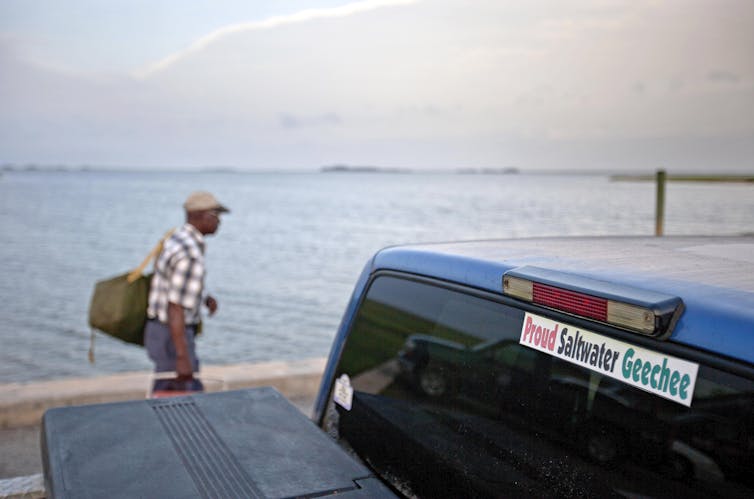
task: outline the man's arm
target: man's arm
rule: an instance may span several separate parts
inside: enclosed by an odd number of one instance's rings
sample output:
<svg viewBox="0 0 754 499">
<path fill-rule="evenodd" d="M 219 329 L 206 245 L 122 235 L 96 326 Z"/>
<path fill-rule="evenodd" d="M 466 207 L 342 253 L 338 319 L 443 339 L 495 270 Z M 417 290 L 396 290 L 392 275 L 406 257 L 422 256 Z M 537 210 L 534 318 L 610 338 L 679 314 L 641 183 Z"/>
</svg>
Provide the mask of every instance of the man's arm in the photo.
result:
<svg viewBox="0 0 754 499">
<path fill-rule="evenodd" d="M 171 336 L 176 352 L 176 371 L 179 379 L 184 380 L 193 378 L 193 370 L 191 361 L 185 336 L 185 321 L 184 310 L 180 305 L 170 302 L 168 305 L 168 324 Z"/>
</svg>

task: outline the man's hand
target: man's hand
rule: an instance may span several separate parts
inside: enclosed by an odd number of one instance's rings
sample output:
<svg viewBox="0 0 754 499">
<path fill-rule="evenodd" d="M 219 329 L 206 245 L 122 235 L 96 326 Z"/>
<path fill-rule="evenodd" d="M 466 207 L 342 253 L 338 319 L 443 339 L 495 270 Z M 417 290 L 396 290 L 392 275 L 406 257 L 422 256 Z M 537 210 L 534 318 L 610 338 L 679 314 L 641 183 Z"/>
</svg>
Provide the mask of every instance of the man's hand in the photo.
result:
<svg viewBox="0 0 754 499">
<path fill-rule="evenodd" d="M 209 311 L 209 315 L 212 316 L 216 311 L 218 307 L 218 304 L 215 298 L 211 296 L 207 296 L 205 300 L 205 304 L 207 307 Z"/>
<path fill-rule="evenodd" d="M 190 358 L 186 355 L 187 356 L 177 357 L 176 360 L 176 367 L 177 379 L 180 381 L 185 381 L 193 379 L 193 371 Z"/>
</svg>

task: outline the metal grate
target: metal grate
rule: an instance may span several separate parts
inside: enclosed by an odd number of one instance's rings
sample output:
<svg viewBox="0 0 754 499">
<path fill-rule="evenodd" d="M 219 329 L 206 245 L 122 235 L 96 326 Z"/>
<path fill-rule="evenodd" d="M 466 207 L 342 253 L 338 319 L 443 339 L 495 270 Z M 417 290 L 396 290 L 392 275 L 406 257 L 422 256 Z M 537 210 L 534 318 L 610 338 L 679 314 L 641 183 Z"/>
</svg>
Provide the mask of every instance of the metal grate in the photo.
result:
<svg viewBox="0 0 754 499">
<path fill-rule="evenodd" d="M 218 436 L 193 401 L 182 398 L 182 400 L 174 399 L 152 400 L 150 404 L 170 438 L 183 463 L 193 480 L 202 497 L 209 498 L 260 498 L 265 497 L 238 463 L 230 451 Z"/>
</svg>

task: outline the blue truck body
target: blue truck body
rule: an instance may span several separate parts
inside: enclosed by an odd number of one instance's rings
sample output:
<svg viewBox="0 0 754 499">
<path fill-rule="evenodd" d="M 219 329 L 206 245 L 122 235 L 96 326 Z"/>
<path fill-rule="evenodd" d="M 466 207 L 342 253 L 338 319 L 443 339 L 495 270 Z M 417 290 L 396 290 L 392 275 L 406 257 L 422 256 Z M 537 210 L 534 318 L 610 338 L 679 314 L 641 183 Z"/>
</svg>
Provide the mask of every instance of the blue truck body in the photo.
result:
<svg viewBox="0 0 754 499">
<path fill-rule="evenodd" d="M 427 276 L 502 295 L 502 276 L 507 271 L 526 266 L 549 268 L 610 283 L 619 283 L 681 297 L 686 308 L 668 340 L 706 351 L 712 354 L 750 364 L 754 363 L 754 236 L 716 236 L 637 237 L 619 237 L 542 238 L 458 242 L 397 246 L 381 250 L 368 261 L 358 280 L 334 341 L 315 408 L 315 420 L 321 417 L 332 385 L 335 367 L 358 306 L 371 276 L 380 271 L 396 271 L 419 276 Z"/>
</svg>

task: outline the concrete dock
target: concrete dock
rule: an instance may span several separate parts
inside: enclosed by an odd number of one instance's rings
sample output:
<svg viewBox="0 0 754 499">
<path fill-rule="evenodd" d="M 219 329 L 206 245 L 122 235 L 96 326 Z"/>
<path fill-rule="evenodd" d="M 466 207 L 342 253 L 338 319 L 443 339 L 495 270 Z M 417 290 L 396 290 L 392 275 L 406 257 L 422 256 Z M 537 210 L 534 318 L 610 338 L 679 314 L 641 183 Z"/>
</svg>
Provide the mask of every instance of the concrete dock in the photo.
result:
<svg viewBox="0 0 754 499">
<path fill-rule="evenodd" d="M 49 408 L 65 406 L 144 399 L 147 395 L 153 379 L 151 372 L 130 372 L 92 378 L 74 378 L 42 382 L 0 384 L 0 498 L 44 497 L 39 439 L 39 430 L 42 414 Z M 272 362 L 218 366 L 205 366 L 200 374 L 208 391 L 231 390 L 272 385 L 307 416 L 311 415 L 315 398 L 326 362 L 324 357 L 286 362 Z"/>
</svg>

